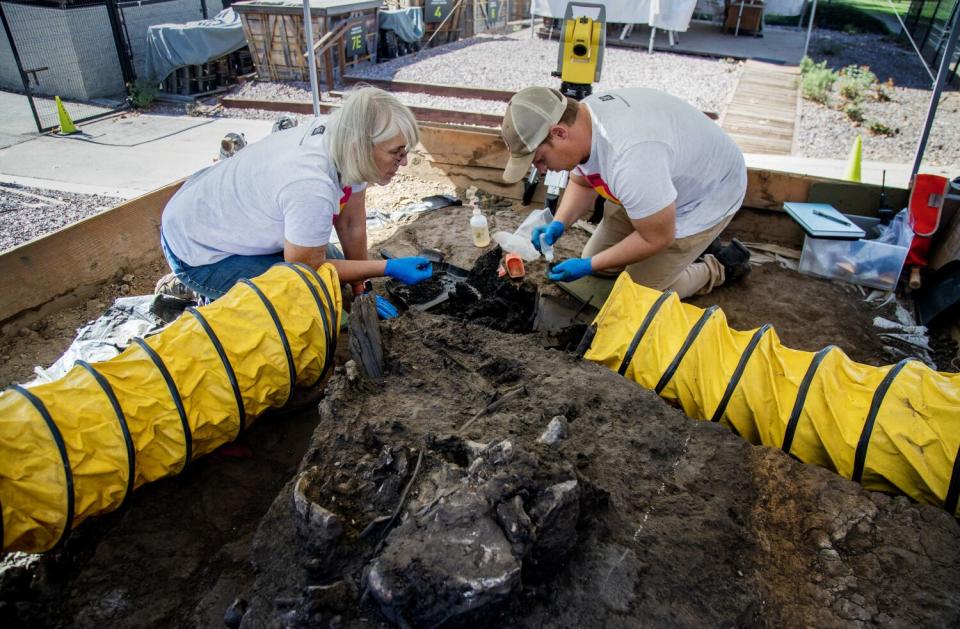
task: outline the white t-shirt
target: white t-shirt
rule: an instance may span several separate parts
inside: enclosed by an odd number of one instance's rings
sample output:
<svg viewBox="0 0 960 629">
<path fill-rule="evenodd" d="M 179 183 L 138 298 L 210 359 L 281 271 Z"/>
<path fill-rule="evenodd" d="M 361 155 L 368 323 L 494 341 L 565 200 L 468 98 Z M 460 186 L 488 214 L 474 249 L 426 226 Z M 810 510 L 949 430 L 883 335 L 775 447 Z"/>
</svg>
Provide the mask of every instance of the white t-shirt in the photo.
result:
<svg viewBox="0 0 960 629">
<path fill-rule="evenodd" d="M 162 233 L 168 245 L 176 256 L 191 266 L 211 264 L 233 255 L 264 255 L 282 252 L 285 240 L 305 248 L 328 245 L 334 221 L 350 196 L 363 190 L 366 185 L 341 186 L 339 175 L 329 155 L 327 145 L 331 130 L 328 120 L 315 119 L 311 123 L 274 133 L 244 148 L 235 155 L 191 176 L 168 203 L 162 215 Z"/>
<path fill-rule="evenodd" d="M 747 175 L 744 158 L 738 146 L 715 122 L 685 101 L 662 92 L 645 88 L 628 88 L 593 95 L 581 101 L 590 109 L 592 123 L 592 140 L 590 157 L 587 162 L 576 167 L 573 172 L 586 178 L 592 187 L 608 200 L 622 205 L 631 220 L 647 217 L 676 202 L 676 239 L 699 233 L 717 224 L 740 207 L 746 191 Z"/>
</svg>

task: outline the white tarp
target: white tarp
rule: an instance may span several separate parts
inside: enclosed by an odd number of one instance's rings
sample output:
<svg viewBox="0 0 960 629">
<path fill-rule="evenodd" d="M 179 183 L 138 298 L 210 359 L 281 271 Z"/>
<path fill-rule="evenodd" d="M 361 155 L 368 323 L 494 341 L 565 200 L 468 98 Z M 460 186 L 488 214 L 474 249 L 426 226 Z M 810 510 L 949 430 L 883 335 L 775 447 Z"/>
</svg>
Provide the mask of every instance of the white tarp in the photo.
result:
<svg viewBox="0 0 960 629">
<path fill-rule="evenodd" d="M 806 0 L 766 0 L 765 5 L 765 13 L 768 15 L 797 16 L 801 15 Z"/>
<path fill-rule="evenodd" d="M 185 66 L 201 64 L 233 52 L 247 45 L 240 17 L 234 10 L 229 8 L 217 14 L 214 18 L 182 24 L 162 24 L 149 27 L 145 68 L 145 79 L 159 83 L 176 69 Z"/>
<path fill-rule="evenodd" d="M 606 11 L 605 20 L 611 23 L 644 24 L 671 31 L 687 31 L 697 0 L 593 0 L 589 3 L 604 5 Z M 566 7 L 570 0 L 532 0 L 531 11 L 533 15 L 562 19 L 565 15 Z"/>
</svg>

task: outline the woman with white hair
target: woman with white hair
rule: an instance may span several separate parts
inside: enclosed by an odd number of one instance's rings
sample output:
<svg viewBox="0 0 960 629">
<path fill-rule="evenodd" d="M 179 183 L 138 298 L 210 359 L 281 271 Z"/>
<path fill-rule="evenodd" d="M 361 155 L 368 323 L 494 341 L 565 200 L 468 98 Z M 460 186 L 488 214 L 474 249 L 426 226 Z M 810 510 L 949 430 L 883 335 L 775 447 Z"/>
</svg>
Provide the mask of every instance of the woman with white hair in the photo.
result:
<svg viewBox="0 0 960 629">
<path fill-rule="evenodd" d="M 377 261 L 367 259 L 365 192 L 368 183 L 386 184 L 407 161 L 408 151 L 419 142 L 419 132 L 412 113 L 389 92 L 366 86 L 351 93 L 340 110 L 327 120 L 314 119 L 311 123 L 276 132 L 189 178 L 165 207 L 162 217 L 161 246 L 174 276 L 183 286 L 208 299 L 218 299 L 240 279 L 256 277 L 278 262 L 301 262 L 317 268 L 326 261 L 334 265 L 342 282 L 352 284 L 358 293 L 364 279 L 386 275 L 410 285 L 431 277 L 432 269 L 427 258 L 414 257 Z M 388 303 L 378 299 L 378 308 L 385 317 L 396 313 Z M 338 236 L 343 252 L 329 242 L 333 228 Z"/>
</svg>

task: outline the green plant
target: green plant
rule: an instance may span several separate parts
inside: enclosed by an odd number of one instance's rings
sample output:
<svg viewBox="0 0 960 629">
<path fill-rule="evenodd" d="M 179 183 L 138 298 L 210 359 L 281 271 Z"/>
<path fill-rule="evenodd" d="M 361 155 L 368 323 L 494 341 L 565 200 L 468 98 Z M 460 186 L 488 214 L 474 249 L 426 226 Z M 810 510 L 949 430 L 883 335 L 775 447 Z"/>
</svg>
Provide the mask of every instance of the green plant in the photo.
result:
<svg viewBox="0 0 960 629">
<path fill-rule="evenodd" d="M 859 103 L 863 98 L 865 93 L 873 88 L 877 84 L 876 76 L 871 72 L 867 66 L 859 66 L 851 65 L 841 70 L 838 75 L 837 84 L 837 88 L 841 96 L 848 101 L 855 103 Z"/>
<path fill-rule="evenodd" d="M 889 78 L 884 84 L 878 83 L 874 86 L 874 99 L 881 102 L 887 102 L 891 100 L 891 93 L 894 88 L 893 78 Z"/>
<path fill-rule="evenodd" d="M 127 84 L 128 92 L 128 100 L 133 107 L 139 109 L 145 108 L 155 100 L 159 90 L 159 84 L 139 79 L 131 83 Z"/>
<path fill-rule="evenodd" d="M 828 101 L 830 91 L 837 78 L 836 73 L 826 67 L 826 61 L 815 63 L 808 56 L 801 61 L 801 88 L 804 98 L 823 104 Z"/>
<path fill-rule="evenodd" d="M 874 119 L 866 126 L 869 132 L 874 135 L 892 136 L 896 134 L 898 130 L 893 130 L 883 123 Z"/>
<path fill-rule="evenodd" d="M 843 111 L 850 120 L 856 123 L 860 123 L 863 122 L 864 118 L 863 112 L 859 105 L 854 103 L 849 103 L 844 107 Z"/>
</svg>

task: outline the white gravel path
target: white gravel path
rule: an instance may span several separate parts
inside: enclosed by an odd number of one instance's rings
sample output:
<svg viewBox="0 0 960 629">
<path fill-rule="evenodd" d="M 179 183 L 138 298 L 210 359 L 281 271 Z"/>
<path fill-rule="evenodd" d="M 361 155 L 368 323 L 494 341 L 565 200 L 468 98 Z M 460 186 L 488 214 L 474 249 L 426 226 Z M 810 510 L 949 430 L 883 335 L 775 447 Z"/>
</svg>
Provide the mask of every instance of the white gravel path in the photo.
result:
<svg viewBox="0 0 960 629">
<path fill-rule="evenodd" d="M 21 186 L 10 183 L 0 183 L 0 252 L 7 250 L 111 208 L 123 200 L 111 197 L 54 191 Z"/>
<path fill-rule="evenodd" d="M 558 86 L 558 80 L 550 75 L 557 67 L 558 42 L 531 38 L 528 29 L 506 36 L 480 36 L 349 72 L 354 76 L 514 90 L 533 85 Z M 719 112 L 730 102 L 740 70 L 740 63 L 664 53 L 649 54 L 638 49 L 608 47 L 605 52 L 600 81 L 594 88 L 598 91 L 626 87 L 643 86 L 662 90 L 683 98 L 704 110 Z"/>
</svg>

